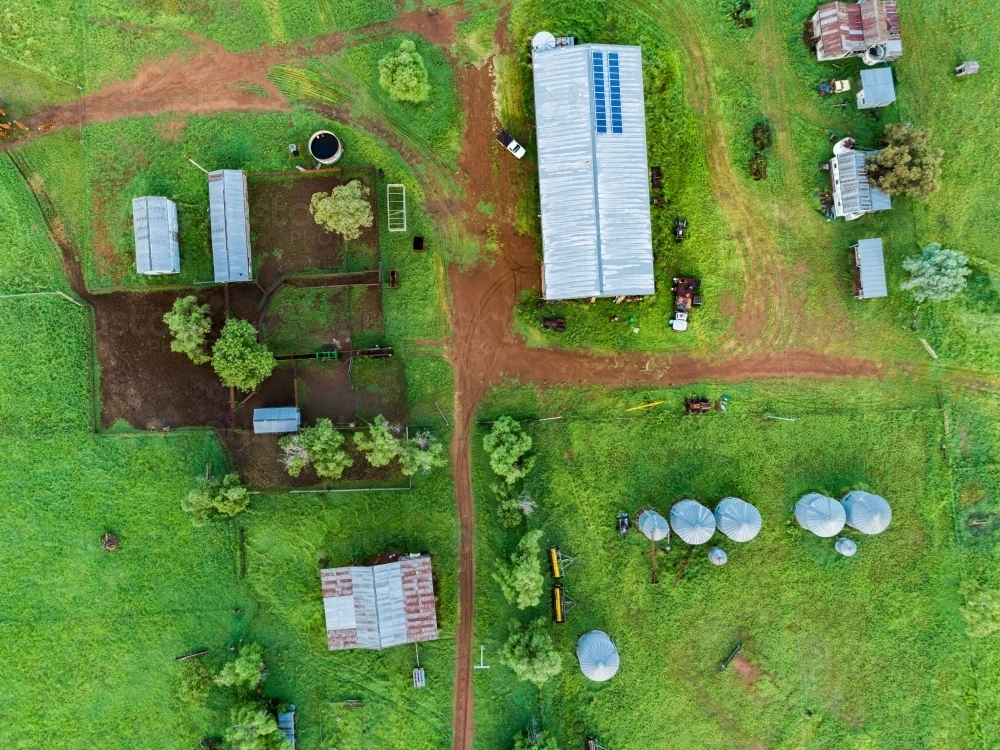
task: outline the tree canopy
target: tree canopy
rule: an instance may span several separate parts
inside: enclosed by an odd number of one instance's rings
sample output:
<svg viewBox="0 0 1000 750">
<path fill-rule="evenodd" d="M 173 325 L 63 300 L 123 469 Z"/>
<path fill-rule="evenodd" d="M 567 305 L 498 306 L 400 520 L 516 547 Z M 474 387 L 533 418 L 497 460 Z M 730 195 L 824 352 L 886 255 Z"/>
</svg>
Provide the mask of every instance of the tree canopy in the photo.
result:
<svg viewBox="0 0 1000 750">
<path fill-rule="evenodd" d="M 410 40 L 404 40 L 396 53 L 391 53 L 379 60 L 379 83 L 392 100 L 417 104 L 427 100 L 430 93 L 429 77 L 422 56 L 417 52 L 415 43 Z"/>
<path fill-rule="evenodd" d="M 443 454 L 443 445 L 428 431 L 424 430 L 418 433 L 412 438 L 404 442 L 399 457 L 402 473 L 406 476 L 412 476 L 418 473 L 429 473 L 433 468 L 446 465 L 447 461 Z"/>
<path fill-rule="evenodd" d="M 561 673 L 561 657 L 555 650 L 550 636 L 546 630 L 546 618 L 539 618 L 524 626 L 513 623 L 510 635 L 504 647 L 502 655 L 503 662 L 514 671 L 519 679 L 531 682 L 539 688 L 551 677 Z"/>
<path fill-rule="evenodd" d="M 237 388 L 243 391 L 253 391 L 265 379 L 270 375 L 277 363 L 272 353 L 262 344 L 257 341 L 257 332 L 249 322 L 241 319 L 230 318 L 226 322 L 221 334 L 213 347 L 212 366 L 224 385 Z"/>
<path fill-rule="evenodd" d="M 282 437 L 279 441 L 279 446 L 283 452 L 282 460 L 289 474 L 294 477 L 299 476 L 301 470 L 311 463 L 319 477 L 331 479 L 339 479 L 345 469 L 353 465 L 353 461 L 342 448 L 345 441 L 344 436 L 334 428 L 331 420 L 327 418 L 318 418 L 314 427 L 305 427 L 298 433 Z"/>
<path fill-rule="evenodd" d="M 506 600 L 510 603 L 514 603 L 520 609 L 536 606 L 542 598 L 544 581 L 539 556 L 541 550 L 539 543 L 543 531 L 535 530 L 529 532 L 522 537 L 507 563 L 497 560 L 494 578 L 499 584 Z"/>
<path fill-rule="evenodd" d="M 194 364 L 204 364 L 210 359 L 205 350 L 205 339 L 212 326 L 211 319 L 208 314 L 209 305 L 198 305 L 196 296 L 190 295 L 176 299 L 171 310 L 164 315 L 163 320 L 167 325 L 173 338 L 171 342 L 171 351 L 186 354 Z"/>
<path fill-rule="evenodd" d="M 254 642 L 244 645 L 235 657 L 226 663 L 215 678 L 215 684 L 222 686 L 229 686 L 236 687 L 238 691 L 252 692 L 263 682 L 267 674 L 263 656 L 263 649 L 259 643 Z"/>
<path fill-rule="evenodd" d="M 504 478 L 507 483 L 512 485 L 527 475 L 536 462 L 536 457 L 528 454 L 532 447 L 532 438 L 524 432 L 518 422 L 511 417 L 505 415 L 496 420 L 490 432 L 485 435 L 483 441 L 484 450 L 490 455 L 491 466 L 495 473 Z"/>
<path fill-rule="evenodd" d="M 368 433 L 361 431 L 355 433 L 353 437 L 356 447 L 365 454 L 367 459 L 371 466 L 376 467 L 386 466 L 397 456 L 402 452 L 402 445 L 400 440 L 392 431 L 399 431 L 398 427 L 392 427 L 384 416 L 380 414 L 375 419 Z"/>
<path fill-rule="evenodd" d="M 218 517 L 233 518 L 243 512 L 249 504 L 249 491 L 241 485 L 239 474 L 231 473 L 220 479 L 200 477 L 196 480 L 197 485 L 182 502 L 182 509 L 192 514 L 192 521 L 195 525 L 200 526 Z"/>
<path fill-rule="evenodd" d="M 225 738 L 229 750 L 291 750 L 292 746 L 281 732 L 273 715 L 255 702 L 238 706 L 233 709 L 231 716 L 232 726 L 226 731 Z"/>
<path fill-rule="evenodd" d="M 910 278 L 899 285 L 902 290 L 912 291 L 917 302 L 926 300 L 937 301 L 947 301 L 958 295 L 965 287 L 967 283 L 966 277 L 971 273 L 965 255 L 959 252 L 942 248 L 941 243 L 929 243 L 924 249 L 921 256 L 908 258 L 903 262 L 904 269 L 910 273 Z"/>
<path fill-rule="evenodd" d="M 876 154 L 869 155 L 867 159 L 867 172 L 870 182 L 889 195 L 908 195 L 923 200 L 938 190 L 943 152 L 930 146 L 930 132 L 908 124 L 889 124 L 885 130 L 886 146 Z"/>
<path fill-rule="evenodd" d="M 544 730 L 538 732 L 534 732 L 529 730 L 518 734 L 515 738 L 512 750 L 559 750 L 559 746 L 555 737 L 550 733 Z"/>
<path fill-rule="evenodd" d="M 317 192 L 312 195 L 310 203 L 310 211 L 316 223 L 330 231 L 341 235 L 346 241 L 356 239 L 361 235 L 362 229 L 373 226 L 374 217 L 369 199 L 370 190 L 358 180 L 353 180 L 344 185 L 334 187 L 330 193 Z"/>
</svg>

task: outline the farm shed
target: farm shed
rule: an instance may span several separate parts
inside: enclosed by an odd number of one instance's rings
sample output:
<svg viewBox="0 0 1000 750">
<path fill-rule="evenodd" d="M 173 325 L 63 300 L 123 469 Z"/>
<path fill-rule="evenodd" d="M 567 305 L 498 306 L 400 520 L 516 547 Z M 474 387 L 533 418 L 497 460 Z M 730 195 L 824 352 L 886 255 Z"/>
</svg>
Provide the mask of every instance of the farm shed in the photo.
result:
<svg viewBox="0 0 1000 750">
<path fill-rule="evenodd" d="M 886 107 L 896 101 L 896 97 L 892 72 L 891 68 L 876 68 L 868 70 L 862 70 L 860 74 L 862 87 L 857 96 L 857 105 L 859 109 L 868 109 Z"/>
<path fill-rule="evenodd" d="M 846 514 L 842 505 L 835 499 L 813 492 L 802 497 L 795 506 L 795 517 L 799 524 L 805 529 L 821 537 L 832 537 L 839 533 L 845 524 Z"/>
<path fill-rule="evenodd" d="M 714 512 L 717 527 L 724 535 L 737 542 L 746 542 L 751 540 L 759 533 L 762 523 L 761 515 L 755 507 L 741 499 L 734 497 L 726 497 L 719 501 Z"/>
<path fill-rule="evenodd" d="M 658 513 L 655 510 L 647 509 L 640 514 L 637 519 L 637 524 L 641 532 L 648 538 L 655 542 L 661 540 L 667 536 L 668 528 L 667 521 Z"/>
<path fill-rule="evenodd" d="M 402 644 L 436 640 L 438 636 L 431 559 L 427 554 L 391 555 L 389 562 L 366 566 L 354 566 L 320 570 L 329 650 L 357 648 L 380 649 Z"/>
<path fill-rule="evenodd" d="M 208 175 L 214 278 L 216 282 L 243 282 L 252 280 L 248 202 L 246 175 L 240 170 L 215 170 Z"/>
<path fill-rule="evenodd" d="M 547 44 L 537 40 L 550 37 L 539 32 L 532 50 L 542 235 L 542 296 L 548 300 L 652 294 L 655 290 L 654 280 L 641 48 L 636 46 Z"/>
<path fill-rule="evenodd" d="M 589 679 L 596 682 L 603 682 L 608 680 L 616 674 L 620 665 L 620 658 L 616 647 L 608 634 L 595 630 L 585 634 L 579 639 L 577 647 L 577 654 L 582 673 Z"/>
<path fill-rule="evenodd" d="M 675 533 L 688 544 L 697 545 L 705 543 L 712 537 L 716 528 L 714 516 L 709 510 L 694 500 L 686 499 L 675 504 L 670 510 L 670 524 Z"/>
<path fill-rule="evenodd" d="M 178 233 L 178 216 L 176 203 L 164 197 L 147 196 L 132 199 L 132 204 L 137 273 L 145 275 L 175 274 L 180 272 L 180 263 Z"/>
<path fill-rule="evenodd" d="M 867 65 L 895 60 L 902 56 L 902 43 L 898 18 L 897 3 L 891 0 L 860 0 L 856 3 L 834 2 L 821 5 L 812 18 L 813 36 L 816 41 L 817 58 L 820 62 L 860 56 Z"/>
<path fill-rule="evenodd" d="M 301 417 L 300 410 L 296 407 L 277 407 L 273 408 L 258 408 L 253 411 L 253 430 L 255 434 L 292 433 L 298 432 L 301 424 Z"/>
<path fill-rule="evenodd" d="M 880 496 L 860 490 L 848 492 L 841 501 L 846 513 L 846 524 L 865 534 L 872 535 L 879 534 L 887 528 L 892 518 L 891 508 L 885 499 Z"/>
<path fill-rule="evenodd" d="M 279 730 L 291 746 L 291 750 L 295 750 L 296 745 L 295 732 L 295 705 L 290 705 L 288 711 L 277 714 L 277 722 Z"/>
<path fill-rule="evenodd" d="M 834 204 L 834 216 L 851 221 L 867 214 L 891 209 L 891 197 L 869 182 L 867 171 L 866 160 L 869 154 L 876 155 L 877 151 L 870 152 L 854 149 L 851 139 L 843 139 L 834 146 L 834 155 L 829 164 L 829 168 Z"/>
<path fill-rule="evenodd" d="M 888 296 L 888 291 L 885 272 L 882 238 L 873 239 L 861 239 L 851 249 L 854 262 L 854 284 L 855 296 L 859 299 L 879 298 Z"/>
</svg>

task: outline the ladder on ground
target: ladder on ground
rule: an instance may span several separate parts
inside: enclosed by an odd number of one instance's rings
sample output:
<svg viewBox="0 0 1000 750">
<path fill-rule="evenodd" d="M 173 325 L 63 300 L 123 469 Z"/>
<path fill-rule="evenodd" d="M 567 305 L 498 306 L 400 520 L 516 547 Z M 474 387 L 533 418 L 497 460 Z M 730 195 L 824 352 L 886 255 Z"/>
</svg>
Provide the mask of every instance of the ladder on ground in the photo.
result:
<svg viewBox="0 0 1000 750">
<path fill-rule="evenodd" d="M 405 186 L 402 184 L 390 184 L 386 186 L 387 194 L 387 203 L 388 231 L 393 232 L 405 232 L 407 227 L 406 218 L 406 201 Z"/>
</svg>

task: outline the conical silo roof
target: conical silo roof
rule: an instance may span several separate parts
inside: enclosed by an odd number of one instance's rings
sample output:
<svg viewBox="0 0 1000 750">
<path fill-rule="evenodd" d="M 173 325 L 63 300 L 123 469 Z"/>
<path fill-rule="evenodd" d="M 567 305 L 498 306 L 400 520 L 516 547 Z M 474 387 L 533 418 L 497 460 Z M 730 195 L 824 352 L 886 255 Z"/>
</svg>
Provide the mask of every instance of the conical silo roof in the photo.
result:
<svg viewBox="0 0 1000 750">
<path fill-rule="evenodd" d="M 675 504 L 670 510 L 670 524 L 674 531 L 681 539 L 689 544 L 696 545 L 705 543 L 711 538 L 715 530 L 715 519 L 711 512 L 701 504 L 687 498 Z"/>
<path fill-rule="evenodd" d="M 878 534 L 885 530 L 890 523 L 892 514 L 890 506 L 883 497 L 860 490 L 848 492 L 841 501 L 846 513 L 846 524 L 865 534 L 873 535 Z"/>
<path fill-rule="evenodd" d="M 619 668 L 620 662 L 618 651 L 611 639 L 605 632 L 595 630 L 585 634 L 578 640 L 577 654 L 581 669 L 585 676 L 591 680 L 599 682 L 606 681 L 616 674 Z"/>
<path fill-rule="evenodd" d="M 728 559 L 726 552 L 718 547 L 711 547 L 708 552 L 708 558 L 713 565 L 720 566 L 725 565 Z"/>
<path fill-rule="evenodd" d="M 799 500 L 795 507 L 795 515 L 797 520 L 802 527 L 821 537 L 831 537 L 840 532 L 846 522 L 846 513 L 842 505 L 836 500 L 818 493 L 808 493 Z"/>
<path fill-rule="evenodd" d="M 666 537 L 668 532 L 668 528 L 667 521 L 655 510 L 647 509 L 640 514 L 637 520 L 637 524 L 641 532 L 653 541 L 659 541 Z"/>
<path fill-rule="evenodd" d="M 857 551 L 857 547 L 856 543 L 849 539 L 845 538 L 841 538 L 836 541 L 835 546 L 836 551 L 841 554 L 848 557 L 855 555 Z"/>
<path fill-rule="evenodd" d="M 736 497 L 726 497 L 719 501 L 714 511 L 714 515 L 718 529 L 729 538 L 738 542 L 745 542 L 754 538 L 761 529 L 762 521 L 759 511 L 752 505 Z"/>
</svg>

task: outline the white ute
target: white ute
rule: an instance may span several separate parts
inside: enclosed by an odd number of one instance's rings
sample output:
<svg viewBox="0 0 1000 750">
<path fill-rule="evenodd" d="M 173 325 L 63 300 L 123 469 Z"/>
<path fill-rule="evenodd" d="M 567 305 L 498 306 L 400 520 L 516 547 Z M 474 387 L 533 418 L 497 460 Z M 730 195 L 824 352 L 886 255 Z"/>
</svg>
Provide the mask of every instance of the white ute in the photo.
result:
<svg viewBox="0 0 1000 750">
<path fill-rule="evenodd" d="M 505 130 L 501 130 L 501 132 L 496 136 L 496 140 L 518 159 L 521 159 L 525 154 L 525 148 L 520 144 Z"/>
</svg>

